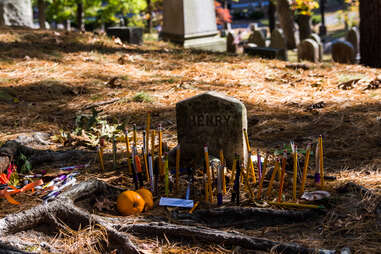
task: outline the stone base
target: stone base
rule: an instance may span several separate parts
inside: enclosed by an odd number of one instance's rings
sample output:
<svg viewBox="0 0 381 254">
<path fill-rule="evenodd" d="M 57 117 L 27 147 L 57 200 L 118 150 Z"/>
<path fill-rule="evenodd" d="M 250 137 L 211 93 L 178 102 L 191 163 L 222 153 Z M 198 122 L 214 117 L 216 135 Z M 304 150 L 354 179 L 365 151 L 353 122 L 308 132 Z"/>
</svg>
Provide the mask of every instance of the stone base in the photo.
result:
<svg viewBox="0 0 381 254">
<path fill-rule="evenodd" d="M 227 39 L 216 36 L 214 37 L 208 37 L 192 39 L 187 39 L 182 43 L 184 47 L 184 48 L 188 48 L 201 50 L 219 52 L 226 52 L 226 40 Z"/>
</svg>

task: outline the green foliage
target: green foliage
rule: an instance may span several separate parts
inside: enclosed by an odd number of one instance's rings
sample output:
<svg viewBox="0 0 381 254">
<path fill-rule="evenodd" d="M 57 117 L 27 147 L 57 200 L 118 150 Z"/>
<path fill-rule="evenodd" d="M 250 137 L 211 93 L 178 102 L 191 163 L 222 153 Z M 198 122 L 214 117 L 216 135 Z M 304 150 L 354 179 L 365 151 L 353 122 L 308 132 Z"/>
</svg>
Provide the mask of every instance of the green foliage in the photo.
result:
<svg viewBox="0 0 381 254">
<path fill-rule="evenodd" d="M 147 102 L 149 103 L 153 101 L 151 96 L 143 92 L 140 92 L 138 93 L 131 99 L 135 102 Z"/>
<path fill-rule="evenodd" d="M 108 0 L 106 4 L 102 4 L 102 0 L 45 0 L 47 4 L 47 8 L 46 12 L 48 21 L 62 22 L 66 20 L 74 20 L 76 15 L 78 3 L 81 1 L 83 3 L 84 13 L 85 18 L 96 18 L 96 24 L 107 23 L 115 23 L 119 21 L 116 15 L 138 14 L 147 8 L 146 0 Z M 139 17 L 136 17 L 131 19 L 130 23 L 135 25 L 138 24 L 142 25 L 144 21 L 139 21 Z M 34 7 L 37 5 L 37 0 L 33 0 Z M 154 1 L 155 4 L 158 0 Z"/>
<path fill-rule="evenodd" d="M 312 24 L 315 25 L 320 24 L 322 20 L 321 15 L 313 14 L 311 20 Z"/>
<path fill-rule="evenodd" d="M 32 167 L 32 166 L 28 159 L 24 154 L 20 153 L 19 157 L 18 158 L 17 165 L 18 165 L 20 169 L 20 173 L 24 174 L 28 174 L 31 171 Z"/>
</svg>

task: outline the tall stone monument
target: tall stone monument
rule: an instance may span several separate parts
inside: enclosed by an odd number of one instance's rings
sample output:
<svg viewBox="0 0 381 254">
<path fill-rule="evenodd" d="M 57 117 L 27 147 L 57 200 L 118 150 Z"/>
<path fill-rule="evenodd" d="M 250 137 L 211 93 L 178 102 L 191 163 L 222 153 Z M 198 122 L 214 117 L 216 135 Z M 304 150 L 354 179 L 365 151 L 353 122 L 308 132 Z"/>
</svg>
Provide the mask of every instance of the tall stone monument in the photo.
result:
<svg viewBox="0 0 381 254">
<path fill-rule="evenodd" d="M 186 166 L 202 166 L 204 159 L 204 145 L 208 145 L 209 154 L 219 158 L 219 150 L 223 148 L 224 156 L 229 166 L 231 165 L 236 152 L 241 158 L 246 160 L 248 155 L 244 139 L 243 129 L 247 127 L 247 116 L 246 109 L 243 103 L 236 99 L 214 92 L 207 92 L 176 103 L 176 111 L 178 139 L 181 149 L 181 161 Z"/>
<path fill-rule="evenodd" d="M 226 44 L 225 40 L 219 37 L 216 22 L 215 9 L 213 0 L 164 0 L 163 5 L 164 14 L 163 15 L 163 21 L 162 38 L 182 45 L 186 48 L 191 48 L 203 50 L 220 51 L 226 51 Z"/>
<path fill-rule="evenodd" d="M 33 20 L 32 7 L 31 0 L 0 0 L 0 26 L 20 26 L 33 27 Z"/>
</svg>

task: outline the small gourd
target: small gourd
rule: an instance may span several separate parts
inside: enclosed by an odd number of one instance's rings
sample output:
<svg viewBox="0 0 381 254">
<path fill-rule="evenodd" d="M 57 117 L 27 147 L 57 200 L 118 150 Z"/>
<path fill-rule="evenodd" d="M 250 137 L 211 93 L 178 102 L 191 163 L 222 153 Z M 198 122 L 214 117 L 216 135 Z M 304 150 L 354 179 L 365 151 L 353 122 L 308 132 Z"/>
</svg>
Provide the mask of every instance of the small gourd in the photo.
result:
<svg viewBox="0 0 381 254">
<path fill-rule="evenodd" d="M 135 215 L 140 213 L 144 210 L 145 202 L 141 195 L 134 191 L 128 191 L 130 190 L 126 191 L 125 191 L 118 196 L 117 201 L 117 208 L 120 213 L 125 216 L 130 215 Z"/>
<path fill-rule="evenodd" d="M 139 189 L 136 192 L 140 194 L 144 200 L 146 205 L 147 209 L 152 209 L 154 206 L 153 197 L 152 193 L 148 190 L 143 188 Z"/>
</svg>

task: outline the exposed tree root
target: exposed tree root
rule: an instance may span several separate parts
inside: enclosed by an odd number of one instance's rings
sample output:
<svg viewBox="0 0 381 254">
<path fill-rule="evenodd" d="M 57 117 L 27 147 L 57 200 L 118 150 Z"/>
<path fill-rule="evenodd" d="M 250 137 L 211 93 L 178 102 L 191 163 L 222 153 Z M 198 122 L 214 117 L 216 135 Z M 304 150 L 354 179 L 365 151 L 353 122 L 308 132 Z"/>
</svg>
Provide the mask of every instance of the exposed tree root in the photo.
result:
<svg viewBox="0 0 381 254">
<path fill-rule="evenodd" d="M 225 207 L 227 208 L 222 208 L 202 210 L 198 210 L 191 214 L 174 214 L 174 219 L 184 219 L 200 223 L 214 228 L 229 227 L 242 227 L 246 229 L 253 229 L 268 226 L 297 223 L 317 218 L 323 211 L 304 210 L 300 211 L 288 210 L 280 210 L 259 208 L 239 207 Z"/>
<path fill-rule="evenodd" d="M 165 223 L 147 223 L 131 224 L 121 223 L 122 220 L 117 218 L 111 219 L 92 214 L 85 210 L 76 206 L 75 202 L 82 200 L 91 198 L 98 195 L 111 194 L 116 196 L 121 190 L 108 185 L 102 181 L 94 180 L 91 180 L 81 183 L 75 186 L 70 190 L 62 194 L 54 201 L 45 205 L 40 205 L 31 209 L 15 214 L 8 215 L 4 218 L 0 219 L 0 236 L 2 239 L 13 234 L 30 229 L 36 228 L 42 225 L 47 225 L 52 235 L 57 234 L 60 228 L 69 227 L 73 229 L 83 228 L 91 223 L 100 225 L 105 228 L 110 243 L 113 249 L 118 249 L 120 253 L 142 253 L 134 244 L 129 237 L 131 235 L 150 237 L 167 237 L 172 239 L 197 242 L 201 242 L 207 244 L 214 243 L 229 246 L 240 246 L 247 249 L 267 251 L 271 250 L 281 253 L 332 253 L 332 251 L 326 251 L 318 249 L 307 248 L 297 244 L 287 243 L 282 243 L 248 236 L 238 233 L 230 232 L 202 227 L 187 226 Z M 260 212 L 260 209 L 228 208 L 225 212 L 223 208 L 212 211 L 199 211 L 200 216 L 206 216 L 211 213 L 215 217 L 225 213 L 230 214 L 239 212 L 243 216 L 269 216 L 268 208 Z M 294 212 L 287 215 L 292 220 L 299 220 L 309 215 L 309 212 L 302 213 Z M 269 214 L 282 216 L 287 213 L 280 211 L 276 212 L 272 211 Z M 11 242 L 5 242 L 5 244 L 11 245 Z"/>
<path fill-rule="evenodd" d="M 155 237 L 154 236 L 162 237 L 166 236 L 177 241 L 183 240 L 188 241 L 219 244 L 227 246 L 240 246 L 247 249 L 267 251 L 274 251 L 278 253 L 291 253 L 289 254 L 300 253 L 302 254 L 307 253 L 334 253 L 334 251 L 325 250 L 308 248 L 296 244 L 288 243 L 282 243 L 248 236 L 238 233 L 228 232 L 206 228 L 190 226 L 185 226 L 166 223 L 149 223 L 145 224 L 133 224 L 125 226 L 118 226 L 116 230 L 130 233 L 136 235 Z"/>
</svg>

